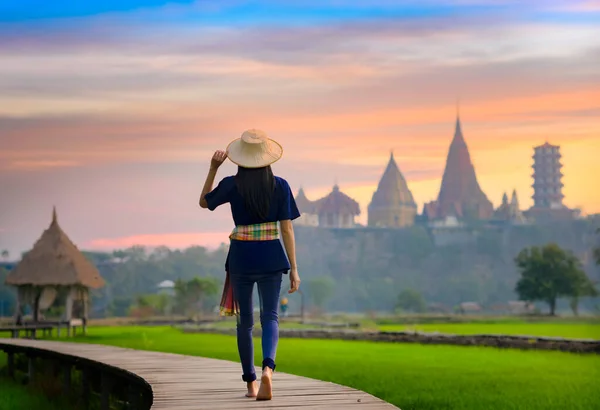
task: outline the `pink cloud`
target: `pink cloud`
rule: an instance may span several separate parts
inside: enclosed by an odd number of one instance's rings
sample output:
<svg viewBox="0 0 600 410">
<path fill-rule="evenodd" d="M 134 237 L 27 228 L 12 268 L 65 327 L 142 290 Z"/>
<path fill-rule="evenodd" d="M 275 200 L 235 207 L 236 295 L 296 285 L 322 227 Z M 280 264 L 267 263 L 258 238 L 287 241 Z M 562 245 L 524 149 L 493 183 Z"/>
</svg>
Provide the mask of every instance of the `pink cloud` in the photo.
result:
<svg viewBox="0 0 600 410">
<path fill-rule="evenodd" d="M 159 234 L 137 235 L 115 238 L 101 238 L 92 240 L 86 243 L 83 248 L 87 249 L 110 250 L 127 248 L 132 246 L 139 245 L 148 247 L 167 246 L 171 248 L 185 248 L 196 245 L 214 249 L 224 243 L 228 243 L 228 237 L 230 232 L 198 232 L 194 233 L 173 233 Z"/>
<path fill-rule="evenodd" d="M 574 12 L 596 12 L 600 11 L 600 1 L 596 0 L 572 0 L 567 3 L 555 7 L 555 9 L 559 11 Z"/>
</svg>

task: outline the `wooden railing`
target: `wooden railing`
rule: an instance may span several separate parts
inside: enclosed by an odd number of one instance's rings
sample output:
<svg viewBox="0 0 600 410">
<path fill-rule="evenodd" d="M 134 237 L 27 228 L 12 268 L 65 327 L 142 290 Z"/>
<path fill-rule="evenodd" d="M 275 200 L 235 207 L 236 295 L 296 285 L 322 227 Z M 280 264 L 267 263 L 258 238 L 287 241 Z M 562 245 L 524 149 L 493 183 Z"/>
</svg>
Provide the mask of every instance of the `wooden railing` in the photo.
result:
<svg viewBox="0 0 600 410">
<path fill-rule="evenodd" d="M 73 408 L 112 410 L 130 409 L 139 410 L 202 410 L 254 408 L 332 409 L 343 409 L 360 407 L 373 410 L 393 410 L 398 408 L 366 393 L 335 384 L 277 372 L 277 392 L 272 401 L 267 403 L 250 400 L 243 395 L 244 385 L 241 379 L 240 363 L 168 353 L 136 350 L 96 344 L 18 339 L 0 339 L 0 350 L 8 354 L 8 371 L 11 376 L 22 380 L 28 377 L 35 387 L 46 388 L 49 384 L 52 391 L 62 391 L 74 401 Z M 36 379 L 44 383 L 36 385 Z"/>
<path fill-rule="evenodd" d="M 8 339 L 0 339 L 0 351 L 4 351 L 7 355 L 7 372 L 9 377 L 14 379 L 20 376 L 25 376 L 29 383 L 35 383 L 38 377 L 46 379 L 50 378 L 61 384 L 63 396 L 68 397 L 78 397 L 80 403 L 86 410 L 94 402 L 99 403 L 91 407 L 107 410 L 115 408 L 124 409 L 149 409 L 152 405 L 152 390 L 149 384 L 141 377 L 124 369 L 107 364 L 100 361 L 84 357 L 86 345 L 82 344 L 82 350 L 77 352 L 77 345 L 73 349 L 75 354 L 68 354 L 47 348 L 35 347 L 19 344 L 20 340 Z"/>
</svg>

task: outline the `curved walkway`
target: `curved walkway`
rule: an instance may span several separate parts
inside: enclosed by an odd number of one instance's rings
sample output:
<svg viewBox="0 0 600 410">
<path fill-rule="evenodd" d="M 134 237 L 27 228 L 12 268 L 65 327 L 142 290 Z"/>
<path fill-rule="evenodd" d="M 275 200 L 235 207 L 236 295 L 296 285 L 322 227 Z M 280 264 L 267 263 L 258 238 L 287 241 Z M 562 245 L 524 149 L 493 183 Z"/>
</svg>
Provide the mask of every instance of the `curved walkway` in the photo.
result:
<svg viewBox="0 0 600 410">
<path fill-rule="evenodd" d="M 274 376 L 274 397 L 272 401 L 260 402 L 244 397 L 245 385 L 241 380 L 239 364 L 228 361 L 183 355 L 136 350 L 102 345 L 18 339 L 0 339 L 0 344 L 35 348 L 95 361 L 128 371 L 141 377 L 152 387 L 153 401 L 152 409 L 161 410 L 183 410 L 256 408 L 257 409 L 338 409 L 357 408 L 375 410 L 390 410 L 398 408 L 364 392 L 332 383 L 276 372 Z"/>
</svg>

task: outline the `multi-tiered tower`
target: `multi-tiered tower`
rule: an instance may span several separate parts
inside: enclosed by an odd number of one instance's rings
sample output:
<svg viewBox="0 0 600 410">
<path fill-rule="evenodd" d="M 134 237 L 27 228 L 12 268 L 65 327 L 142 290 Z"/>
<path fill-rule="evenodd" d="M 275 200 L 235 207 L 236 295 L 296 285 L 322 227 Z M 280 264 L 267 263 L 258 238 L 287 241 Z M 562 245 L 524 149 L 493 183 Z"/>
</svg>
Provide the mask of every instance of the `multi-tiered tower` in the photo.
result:
<svg viewBox="0 0 600 410">
<path fill-rule="evenodd" d="M 533 197 L 534 203 L 534 208 L 547 209 L 557 209 L 564 208 L 563 201 L 564 196 L 562 193 L 562 175 L 561 171 L 562 165 L 560 161 L 561 157 L 560 151 L 560 147 L 545 143 L 545 144 L 534 148 L 533 163 L 534 193 Z"/>
<path fill-rule="evenodd" d="M 571 210 L 563 204 L 563 200 L 564 196 L 562 192 L 563 185 L 561 168 L 562 170 L 560 147 L 546 143 L 540 146 L 534 147 L 533 163 L 533 175 L 534 182 L 532 186 L 534 190 L 533 200 L 535 205 L 527 211 L 527 216 L 539 221 L 561 219 L 569 219 L 578 215 L 578 210 Z"/>
</svg>

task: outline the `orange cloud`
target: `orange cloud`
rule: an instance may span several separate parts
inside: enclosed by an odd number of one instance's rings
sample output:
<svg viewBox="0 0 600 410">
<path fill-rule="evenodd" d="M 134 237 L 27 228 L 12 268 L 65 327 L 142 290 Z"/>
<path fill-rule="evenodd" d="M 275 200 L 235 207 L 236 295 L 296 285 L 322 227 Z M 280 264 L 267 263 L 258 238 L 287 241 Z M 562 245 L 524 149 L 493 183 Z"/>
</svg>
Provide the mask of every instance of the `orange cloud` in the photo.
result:
<svg viewBox="0 0 600 410">
<path fill-rule="evenodd" d="M 62 160 L 16 160 L 8 163 L 6 168 L 10 170 L 27 171 L 34 171 L 50 169 L 55 168 L 76 167 L 82 165 L 79 163 L 74 161 Z"/>
</svg>

